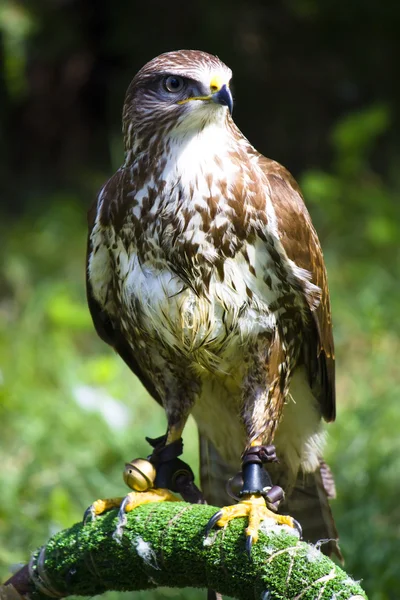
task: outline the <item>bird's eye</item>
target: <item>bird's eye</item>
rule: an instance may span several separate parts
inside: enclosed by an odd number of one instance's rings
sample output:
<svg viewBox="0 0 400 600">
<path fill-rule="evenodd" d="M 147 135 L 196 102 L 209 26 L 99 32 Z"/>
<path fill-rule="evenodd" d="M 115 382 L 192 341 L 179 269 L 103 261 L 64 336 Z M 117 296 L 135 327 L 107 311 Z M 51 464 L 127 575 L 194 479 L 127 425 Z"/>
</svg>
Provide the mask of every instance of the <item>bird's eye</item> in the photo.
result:
<svg viewBox="0 0 400 600">
<path fill-rule="evenodd" d="M 164 81 L 164 85 L 167 91 L 173 93 L 174 93 L 178 92 L 182 90 L 184 86 L 184 82 L 183 78 L 176 76 L 167 76 Z"/>
</svg>

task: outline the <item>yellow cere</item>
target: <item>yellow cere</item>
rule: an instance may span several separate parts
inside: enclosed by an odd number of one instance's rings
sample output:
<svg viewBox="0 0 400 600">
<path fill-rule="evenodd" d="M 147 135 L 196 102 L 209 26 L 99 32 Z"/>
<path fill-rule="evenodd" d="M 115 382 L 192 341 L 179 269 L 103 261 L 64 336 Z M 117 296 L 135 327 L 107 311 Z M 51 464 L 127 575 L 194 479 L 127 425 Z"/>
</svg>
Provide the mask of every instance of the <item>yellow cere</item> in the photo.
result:
<svg viewBox="0 0 400 600">
<path fill-rule="evenodd" d="M 210 100 L 212 94 L 216 93 L 221 89 L 224 84 L 224 83 L 223 79 L 218 75 L 214 75 L 216 76 L 213 76 L 210 82 L 210 88 L 211 94 L 207 96 L 203 96 L 193 97 L 178 101 L 177 104 L 183 104 L 193 100 Z M 228 86 L 229 88 L 229 84 L 225 84 Z"/>
<path fill-rule="evenodd" d="M 211 93 L 215 93 L 219 91 L 222 87 L 224 84 L 224 83 L 221 77 L 217 75 L 213 77 L 210 83 L 210 87 Z"/>
</svg>

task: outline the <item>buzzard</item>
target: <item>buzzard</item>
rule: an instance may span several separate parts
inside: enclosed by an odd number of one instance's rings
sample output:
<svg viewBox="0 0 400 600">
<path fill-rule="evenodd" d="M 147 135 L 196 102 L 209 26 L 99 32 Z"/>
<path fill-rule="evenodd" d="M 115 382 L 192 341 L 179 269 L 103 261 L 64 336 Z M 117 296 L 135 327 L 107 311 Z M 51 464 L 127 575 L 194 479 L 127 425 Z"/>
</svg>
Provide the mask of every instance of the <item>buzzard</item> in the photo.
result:
<svg viewBox="0 0 400 600">
<path fill-rule="evenodd" d="M 200 433 L 201 483 L 207 501 L 222 507 L 210 524 L 221 526 L 236 516 L 249 516 L 248 541 L 256 541 L 259 521 L 267 517 L 294 526 L 299 520 L 309 541 L 327 538 L 327 552 L 337 551 L 337 535 L 327 499 L 334 495 L 334 481 L 322 457 L 324 438 L 321 420 L 335 420 L 334 352 L 327 276 L 320 244 L 296 182 L 284 167 L 256 151 L 232 120 L 231 70 L 216 57 L 201 51 L 183 50 L 162 54 L 145 65 L 134 78 L 127 91 L 123 112 L 125 159 L 123 166 L 106 182 L 90 212 L 87 264 L 87 297 L 94 325 L 101 338 L 114 348 L 159 404 L 164 407 L 168 426 L 166 436 L 155 442 L 166 451 L 179 441 L 189 414 L 194 416 Z M 151 499 L 176 499 L 168 491 L 152 488 L 151 482 L 128 495 L 124 511 Z M 241 468 L 239 503 L 230 507 L 225 482 Z M 98 514 L 121 499 L 95 502 L 91 509 Z M 277 515 L 276 510 L 283 497 L 281 487 L 287 493 Z"/>
</svg>

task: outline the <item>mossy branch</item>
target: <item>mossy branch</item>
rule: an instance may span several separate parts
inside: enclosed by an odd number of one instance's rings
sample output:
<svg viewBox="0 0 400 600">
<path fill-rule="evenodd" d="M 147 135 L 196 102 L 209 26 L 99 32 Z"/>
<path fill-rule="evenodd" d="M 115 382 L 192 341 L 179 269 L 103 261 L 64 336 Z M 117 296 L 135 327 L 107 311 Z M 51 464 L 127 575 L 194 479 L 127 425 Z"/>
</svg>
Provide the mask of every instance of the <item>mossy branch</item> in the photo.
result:
<svg viewBox="0 0 400 600">
<path fill-rule="evenodd" d="M 273 600 L 361 600 L 367 597 L 360 587 L 341 569 L 314 547 L 300 541 L 285 527 L 262 525 L 259 540 L 253 547 L 250 559 L 245 552 L 244 519 L 237 519 L 221 530 L 214 530 L 206 540 L 204 534 L 207 522 L 217 509 L 210 506 L 166 502 L 143 505 L 127 515 L 126 525 L 121 531 L 117 530 L 116 511 L 112 511 L 85 526 L 81 523 L 57 534 L 40 550 L 34 553 L 30 565 L 30 599 L 35 600 L 49 600 L 49 596 L 64 597 L 71 595 L 92 596 L 110 590 L 142 590 L 155 588 L 159 586 L 211 588 L 221 593 L 243 600 L 254 598 Z"/>
</svg>

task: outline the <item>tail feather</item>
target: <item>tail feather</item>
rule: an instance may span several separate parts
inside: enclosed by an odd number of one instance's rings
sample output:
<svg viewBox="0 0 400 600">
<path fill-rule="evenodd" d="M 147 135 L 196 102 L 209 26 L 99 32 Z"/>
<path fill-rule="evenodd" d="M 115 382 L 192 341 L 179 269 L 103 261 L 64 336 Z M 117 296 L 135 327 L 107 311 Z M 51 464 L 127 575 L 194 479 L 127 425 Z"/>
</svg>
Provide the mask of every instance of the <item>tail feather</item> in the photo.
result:
<svg viewBox="0 0 400 600">
<path fill-rule="evenodd" d="M 200 447 L 200 475 L 201 489 L 206 500 L 209 504 L 220 507 L 232 504 L 232 499 L 227 492 L 226 485 L 230 478 L 237 474 L 223 460 L 218 452 L 208 438 L 200 433 L 199 439 Z"/>
<path fill-rule="evenodd" d="M 320 470 L 316 470 L 315 472 L 306 474 L 300 473 L 297 478 L 296 483 L 280 507 L 280 512 L 291 515 L 294 518 L 301 524 L 303 531 L 303 536 L 306 541 L 316 544 L 319 542 L 321 546 L 321 551 L 328 555 L 334 554 L 343 562 L 343 558 L 338 543 L 338 534 L 330 506 L 327 492 L 324 486 L 324 481 Z"/>
<path fill-rule="evenodd" d="M 328 499 L 332 499 L 336 498 L 336 488 L 334 478 L 332 472 L 330 468 L 323 459 L 320 459 L 320 472 L 324 489 L 328 498 Z"/>
<path fill-rule="evenodd" d="M 335 488 L 333 476 L 325 462 L 320 460 L 320 469 L 308 474 L 300 473 L 280 507 L 279 513 L 289 514 L 301 524 L 303 531 L 303 536 L 306 541 L 316 544 L 321 541 L 321 551 L 328 555 L 335 554 L 341 561 L 343 560 L 338 543 L 338 534 L 329 503 L 329 498 L 335 497 Z M 226 490 L 227 481 L 236 474 L 232 468 L 226 464 L 211 442 L 204 435 L 200 434 L 200 477 L 202 491 L 208 503 L 217 506 L 223 506 L 232 504 L 232 500 Z M 272 474 L 274 483 L 287 490 L 287 475 L 282 466 L 277 464 Z"/>
</svg>

